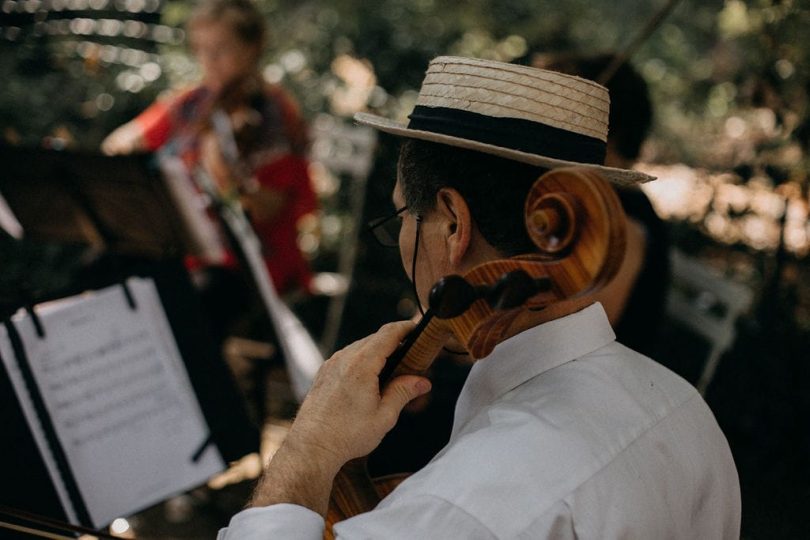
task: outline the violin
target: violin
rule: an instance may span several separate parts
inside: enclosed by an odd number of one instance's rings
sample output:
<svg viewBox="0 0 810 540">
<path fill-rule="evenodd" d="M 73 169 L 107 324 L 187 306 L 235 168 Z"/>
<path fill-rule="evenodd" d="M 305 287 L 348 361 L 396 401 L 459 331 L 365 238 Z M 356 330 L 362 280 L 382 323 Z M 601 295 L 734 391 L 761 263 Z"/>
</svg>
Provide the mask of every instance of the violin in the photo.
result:
<svg viewBox="0 0 810 540">
<path fill-rule="evenodd" d="M 571 167 L 552 170 L 537 178 L 527 196 L 524 209 L 525 224 L 530 238 L 537 248 L 535 253 L 485 262 L 465 274 L 445 276 L 434 285 L 429 296 L 429 308 L 417 326 L 388 358 L 380 376 L 381 387 L 394 377 L 404 374 L 424 375 L 452 335 L 475 360 L 490 354 L 498 343 L 541 322 L 555 318 L 552 312 L 544 319 L 544 310 L 558 303 L 591 295 L 608 283 L 618 272 L 625 250 L 625 216 L 617 196 L 610 184 L 595 170 L 587 167 Z M 345 464 L 334 480 L 326 522 L 325 539 L 334 538 L 332 527 L 337 522 L 372 509 L 393 489 L 391 481 L 376 487 L 366 470 L 366 458 L 358 458 Z"/>
</svg>

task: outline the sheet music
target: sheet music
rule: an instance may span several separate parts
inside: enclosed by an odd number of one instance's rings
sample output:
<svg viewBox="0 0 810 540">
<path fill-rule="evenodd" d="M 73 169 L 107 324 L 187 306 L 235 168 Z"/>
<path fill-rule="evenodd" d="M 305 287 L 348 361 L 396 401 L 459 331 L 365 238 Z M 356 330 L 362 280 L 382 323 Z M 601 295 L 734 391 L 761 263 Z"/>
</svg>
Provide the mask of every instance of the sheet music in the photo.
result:
<svg viewBox="0 0 810 540">
<path fill-rule="evenodd" d="M 116 286 L 36 310 L 46 334 L 44 339 L 37 337 L 32 319 L 23 312 L 12 318 L 23 342 L 34 374 L 94 526 L 104 526 L 114 519 L 160 501 L 175 493 L 197 486 L 225 467 L 215 446 L 210 445 L 195 463 L 192 458 L 210 434 L 194 394 L 153 283 L 144 279 L 130 279 L 128 283 L 136 305 L 134 310 L 127 305 L 122 286 Z"/>
<path fill-rule="evenodd" d="M 196 254 L 209 264 L 222 264 L 227 255 L 220 234 L 213 221 L 208 215 L 208 196 L 199 192 L 195 187 L 192 180 L 189 176 L 186 165 L 178 158 L 171 156 L 165 155 L 160 158 L 159 163 L 167 186 L 174 202 L 182 217 L 192 241 Z"/>
</svg>

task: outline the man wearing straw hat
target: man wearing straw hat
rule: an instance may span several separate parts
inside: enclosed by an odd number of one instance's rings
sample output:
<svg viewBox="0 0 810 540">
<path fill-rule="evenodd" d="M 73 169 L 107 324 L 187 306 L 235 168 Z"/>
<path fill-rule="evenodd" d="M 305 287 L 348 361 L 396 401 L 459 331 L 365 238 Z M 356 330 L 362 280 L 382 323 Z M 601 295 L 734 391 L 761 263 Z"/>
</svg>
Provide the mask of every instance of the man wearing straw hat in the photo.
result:
<svg viewBox="0 0 810 540">
<path fill-rule="evenodd" d="M 335 525 L 338 538 L 738 538 L 740 522 L 739 482 L 728 444 L 704 401 L 690 385 L 653 361 L 617 343 L 601 304 L 570 300 L 544 310 L 533 325 L 500 343 L 489 356 L 475 363 L 458 400 L 450 442 L 427 466 L 413 475 L 371 511 Z M 606 90 L 593 82 L 549 71 L 482 60 L 440 56 L 431 62 L 408 126 L 363 114 L 356 121 L 404 137 L 393 200 L 401 226 L 398 237 L 403 263 L 423 304 L 432 285 L 442 276 L 461 273 L 482 263 L 534 250 L 523 225 L 522 209 L 529 187 L 544 170 L 573 165 L 587 165 L 615 183 L 636 183 L 651 179 L 638 172 L 600 166 L 604 157 L 609 102 Z M 426 378 L 401 375 L 380 391 L 377 379 L 387 357 L 414 326 L 409 321 L 385 325 L 376 333 L 339 351 L 323 366 L 286 439 L 264 473 L 248 509 L 236 515 L 219 538 L 321 538 L 332 481 L 340 467 L 352 458 L 368 454 L 391 428 L 405 403 L 431 389 Z"/>
</svg>

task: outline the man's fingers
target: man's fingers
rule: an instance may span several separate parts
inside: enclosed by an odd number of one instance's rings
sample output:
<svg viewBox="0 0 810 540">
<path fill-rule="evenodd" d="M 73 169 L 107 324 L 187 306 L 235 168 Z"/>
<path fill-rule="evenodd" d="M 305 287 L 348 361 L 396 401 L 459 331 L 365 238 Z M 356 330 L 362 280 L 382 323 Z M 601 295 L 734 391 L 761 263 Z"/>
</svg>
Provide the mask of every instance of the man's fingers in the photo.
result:
<svg viewBox="0 0 810 540">
<path fill-rule="evenodd" d="M 368 344 L 373 361 L 368 364 L 376 376 L 379 375 L 385 365 L 387 358 L 396 350 L 399 345 L 416 326 L 410 321 L 401 321 L 384 325 L 374 336 L 375 339 Z"/>
<path fill-rule="evenodd" d="M 414 375 L 405 375 L 394 378 L 386 387 L 381 397 L 380 410 L 383 415 L 384 421 L 388 425 L 386 430 L 390 430 L 396 422 L 399 414 L 406 404 L 415 398 L 430 391 L 431 387 L 431 383 L 427 378 Z"/>
<path fill-rule="evenodd" d="M 390 347 L 391 353 L 396 347 L 396 346 L 415 326 L 411 321 L 399 321 L 385 324 L 376 332 L 354 342 L 341 349 L 340 353 L 348 353 L 355 354 L 360 351 L 370 348 L 377 351 L 384 351 L 386 347 Z"/>
<path fill-rule="evenodd" d="M 385 364 L 387 358 L 415 326 L 411 321 L 401 321 L 386 324 L 375 333 L 351 344 L 334 355 L 349 361 L 346 365 L 349 369 L 360 369 L 367 373 L 379 374 Z"/>
<path fill-rule="evenodd" d="M 392 345 L 391 352 L 392 352 L 398 343 L 404 339 L 415 326 L 415 324 L 411 321 L 399 321 L 383 325 L 380 329 L 374 336 L 380 338 L 380 344 Z"/>
</svg>

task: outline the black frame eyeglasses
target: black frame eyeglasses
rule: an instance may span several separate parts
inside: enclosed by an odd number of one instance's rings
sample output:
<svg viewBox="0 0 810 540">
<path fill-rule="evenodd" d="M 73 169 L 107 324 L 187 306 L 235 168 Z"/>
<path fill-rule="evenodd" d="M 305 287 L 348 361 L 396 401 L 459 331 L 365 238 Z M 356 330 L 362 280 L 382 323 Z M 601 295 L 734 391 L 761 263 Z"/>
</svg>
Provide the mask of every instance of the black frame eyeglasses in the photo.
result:
<svg viewBox="0 0 810 540">
<path fill-rule="evenodd" d="M 370 221 L 367 225 L 367 229 L 373 234 L 376 241 L 381 245 L 385 247 L 399 247 L 399 236 L 402 224 L 401 214 L 408 209 L 407 205 L 396 210 L 393 214 Z M 415 215 L 416 225 L 411 265 L 411 285 L 416 303 L 421 314 L 424 316 L 425 312 L 420 302 L 416 285 L 416 266 L 418 252 L 422 218 L 421 214 Z"/>
<path fill-rule="evenodd" d="M 367 230 L 372 233 L 376 241 L 383 247 L 398 247 L 399 243 L 399 233 L 401 228 L 402 222 L 401 214 L 407 210 L 407 205 L 396 210 L 393 214 L 372 220 L 367 223 Z"/>
</svg>

